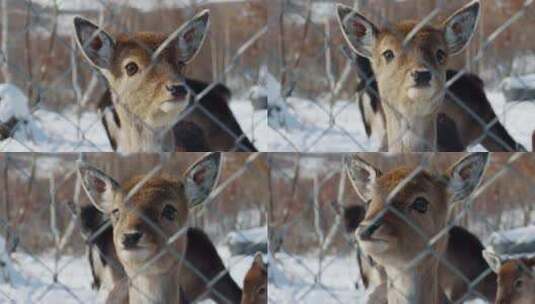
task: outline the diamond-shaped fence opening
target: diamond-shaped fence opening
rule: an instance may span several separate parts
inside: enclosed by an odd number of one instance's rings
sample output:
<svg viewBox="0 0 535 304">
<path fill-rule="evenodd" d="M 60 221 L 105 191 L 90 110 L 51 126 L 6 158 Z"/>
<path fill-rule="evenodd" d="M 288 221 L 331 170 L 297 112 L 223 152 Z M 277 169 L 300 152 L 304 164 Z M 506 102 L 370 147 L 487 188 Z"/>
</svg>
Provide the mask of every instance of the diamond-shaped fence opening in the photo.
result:
<svg viewBox="0 0 535 304">
<path fill-rule="evenodd" d="M 529 290 L 533 273 L 535 208 L 533 203 L 534 159 L 530 154 L 520 153 L 471 154 L 451 153 L 427 154 L 381 154 L 377 153 L 323 154 L 276 153 L 268 156 L 272 169 L 270 186 L 273 197 L 269 229 L 271 255 L 269 273 L 269 300 L 274 303 L 385 303 L 387 298 L 409 303 L 421 301 L 432 303 L 437 295 L 452 303 L 494 303 L 498 296 L 502 300 L 519 299 L 524 294 L 529 294 L 527 300 L 534 299 Z"/>
<path fill-rule="evenodd" d="M 1 70 L 2 84 L 0 88 L 0 151 L 32 152 L 181 151 L 245 151 L 266 150 L 264 141 L 267 123 L 265 93 L 261 85 L 261 69 L 264 64 L 265 35 L 267 31 L 267 11 L 262 1 L 233 2 L 205 1 L 94 1 L 86 3 L 67 1 L 25 1 L 5 0 L 1 7 Z M 162 33 L 154 35 L 139 34 L 135 32 Z"/>
<path fill-rule="evenodd" d="M 533 24 L 533 1 L 481 1 L 478 16 L 473 1 L 373 1 L 284 0 L 271 2 L 270 9 L 274 16 L 270 24 L 277 48 L 270 50 L 272 73 L 278 81 L 277 92 L 270 101 L 269 122 L 272 135 L 269 145 L 271 151 L 302 152 L 398 151 L 462 151 L 466 150 L 513 151 L 531 150 L 534 127 L 529 118 L 533 111 L 533 62 L 535 46 L 524 29 Z M 441 38 L 453 40 L 457 32 L 471 38 L 464 49 L 447 48 Z M 431 26 L 438 31 L 426 36 Z M 471 4 L 465 13 L 458 10 Z"/>
<path fill-rule="evenodd" d="M 97 303 L 108 301 L 138 300 L 148 303 L 156 302 L 162 297 L 168 301 L 177 300 L 201 303 L 240 303 L 242 296 L 257 300 L 266 294 L 257 291 L 267 284 L 267 269 L 262 256 L 267 253 L 267 233 L 268 169 L 264 155 L 259 153 L 183 153 L 170 155 L 142 154 L 123 156 L 108 153 L 88 154 L 46 154 L 6 153 L 0 156 L 2 170 L 1 253 L 0 259 L 1 265 L 0 302 L 57 303 L 59 298 L 64 303 Z"/>
</svg>

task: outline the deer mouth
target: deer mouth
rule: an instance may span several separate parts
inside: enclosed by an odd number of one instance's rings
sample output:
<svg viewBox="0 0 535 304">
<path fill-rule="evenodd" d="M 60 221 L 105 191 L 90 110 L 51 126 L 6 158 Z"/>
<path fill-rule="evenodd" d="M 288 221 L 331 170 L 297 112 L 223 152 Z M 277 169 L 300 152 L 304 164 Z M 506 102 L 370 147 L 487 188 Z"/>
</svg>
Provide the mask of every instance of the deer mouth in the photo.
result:
<svg viewBox="0 0 535 304">
<path fill-rule="evenodd" d="M 187 100 L 188 102 L 189 98 L 174 98 L 165 101 L 161 103 L 160 108 L 163 112 L 168 113 L 170 113 L 183 110 L 187 105 Z"/>
</svg>

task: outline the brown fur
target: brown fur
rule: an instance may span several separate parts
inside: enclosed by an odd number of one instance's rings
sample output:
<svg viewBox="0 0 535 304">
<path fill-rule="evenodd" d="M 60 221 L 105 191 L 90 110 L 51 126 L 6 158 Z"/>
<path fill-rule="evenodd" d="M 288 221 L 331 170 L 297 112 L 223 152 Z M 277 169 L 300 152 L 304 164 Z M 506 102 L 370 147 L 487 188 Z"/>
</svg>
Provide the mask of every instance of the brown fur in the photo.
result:
<svg viewBox="0 0 535 304">
<path fill-rule="evenodd" d="M 437 121 L 439 110 L 445 99 L 446 74 L 449 57 L 462 51 L 471 38 L 477 23 L 480 7 L 480 2 L 474 2 L 450 16 L 440 27 L 425 25 L 419 28 L 419 22 L 412 20 L 398 22 L 379 29 L 363 16 L 346 6 L 338 5 L 339 20 L 347 41 L 356 53 L 369 58 L 376 76 L 381 103 L 386 123 L 387 143 L 387 150 L 393 152 L 414 152 L 437 151 Z M 457 125 L 457 130 L 463 130 L 462 126 Z M 460 15 L 465 22 L 459 22 Z"/>
<path fill-rule="evenodd" d="M 181 179 L 165 176 L 139 176 L 131 178 L 122 186 L 104 173 L 86 164 L 79 164 L 79 170 L 84 188 L 94 204 L 108 215 L 111 219 L 113 230 L 113 242 L 118 261 L 123 266 L 128 278 L 128 302 L 133 303 L 143 303 L 149 298 L 158 303 L 178 302 L 183 303 L 209 296 L 214 298 L 218 303 L 227 301 L 238 303 L 241 297 L 241 291 L 231 279 L 210 239 L 203 232 L 188 227 L 188 215 L 189 209 L 204 202 L 216 183 L 220 170 L 221 154 L 212 152 L 187 169 Z M 123 280 L 115 280 L 111 296 L 118 292 Z M 145 263 L 157 256 L 157 261 L 149 265 Z M 211 280 L 220 277 L 216 282 Z"/>
<path fill-rule="evenodd" d="M 252 264 L 245 277 L 243 283 L 243 296 L 240 304 L 267 304 L 267 265 L 260 261 L 255 260 Z"/>
<path fill-rule="evenodd" d="M 525 259 L 511 260 L 504 263 L 500 268 L 498 272 L 498 292 L 496 302 L 498 304 L 527 304 L 535 302 L 535 258 Z M 519 283 L 521 279 L 522 283 L 520 285 Z"/>
<path fill-rule="evenodd" d="M 112 146 L 124 152 L 202 151 L 257 151 L 244 134 L 227 103 L 230 93 L 219 84 L 196 102 L 195 97 L 206 89 L 208 84 L 185 78 L 185 67 L 196 53 L 182 55 L 176 38 L 161 48 L 168 35 L 161 33 L 138 32 L 128 34 L 122 33 L 113 38 L 114 43 L 103 43 L 101 36 L 89 41 L 90 45 L 99 48 L 102 54 L 90 49 L 85 53 L 92 63 L 96 60 L 99 70 L 106 78 L 110 93 L 106 93 L 100 103 L 102 108 L 113 104 L 112 116 L 103 116 L 104 124 Z M 75 20 L 79 40 L 92 39 L 87 37 L 87 30 L 95 30 L 91 23 L 80 19 Z M 207 25 L 208 12 L 204 12 L 194 20 L 205 20 Z M 173 93 L 175 88 L 188 88 L 186 93 Z M 126 72 L 131 65 L 137 67 L 133 73 Z M 203 37 L 206 32 L 204 27 L 199 29 Z M 191 144 L 191 138 L 198 138 Z M 83 48 L 84 42 L 78 41 Z M 153 58 L 158 50 L 158 56 Z"/>
<path fill-rule="evenodd" d="M 453 296 L 441 283 L 450 283 L 440 279 L 440 259 L 435 257 L 447 255 L 449 237 L 441 233 L 445 226 L 452 202 L 466 199 L 478 185 L 489 158 L 486 154 L 472 154 L 461 160 L 443 174 L 433 173 L 420 169 L 405 167 L 395 168 L 384 174 L 379 170 L 357 156 L 346 160 L 346 170 L 358 195 L 369 202 L 365 217 L 356 233 L 358 242 L 364 253 L 385 270 L 379 270 L 380 276 L 375 278 L 373 284 L 381 286 L 385 277 L 387 282 L 387 294 L 388 302 L 397 303 L 440 303 L 444 298 L 444 293 Z M 434 254 L 420 255 L 425 250 L 433 250 Z M 367 260 L 365 255 L 358 260 L 361 265 Z M 373 262 L 369 264 L 368 270 L 374 270 Z M 453 260 L 456 256 L 446 257 Z M 365 284 L 369 283 L 366 275 Z M 432 238 L 433 244 L 429 243 Z"/>
</svg>

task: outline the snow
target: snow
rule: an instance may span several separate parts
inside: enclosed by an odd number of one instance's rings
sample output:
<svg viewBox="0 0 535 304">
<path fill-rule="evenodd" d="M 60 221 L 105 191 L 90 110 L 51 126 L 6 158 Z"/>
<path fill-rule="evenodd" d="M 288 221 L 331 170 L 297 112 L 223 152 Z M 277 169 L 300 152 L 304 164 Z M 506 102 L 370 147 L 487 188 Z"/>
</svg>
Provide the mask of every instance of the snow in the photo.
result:
<svg viewBox="0 0 535 304">
<path fill-rule="evenodd" d="M 270 151 L 283 152 L 344 152 L 377 151 L 380 143 L 373 139 L 369 139 L 366 135 L 358 107 L 357 102 L 352 100 L 339 100 L 331 106 L 320 98 L 315 100 L 291 97 L 286 100 L 289 106 L 287 115 L 293 117 L 298 123 L 286 127 L 274 125 L 270 121 L 271 130 L 269 134 L 268 144 Z M 535 116 L 535 101 L 507 103 L 505 97 L 501 91 L 493 89 L 487 91 L 487 96 L 500 121 L 514 138 L 527 148 L 531 147 L 531 136 L 535 126 L 534 114 Z M 484 149 L 480 146 L 470 147 L 469 151 L 479 151 Z"/>
<path fill-rule="evenodd" d="M 535 226 L 529 226 L 503 231 L 498 231 L 491 234 L 487 242 L 487 250 L 497 255 L 503 256 L 530 255 L 535 255 Z"/>
<path fill-rule="evenodd" d="M 37 135 L 26 134 L 23 130 L 17 130 L 13 137 L 0 142 L 0 152 L 82 152 L 96 152 L 111 151 L 111 147 L 109 143 L 99 117 L 96 112 L 88 112 L 82 113 L 79 120 L 73 109 L 68 109 L 61 113 L 56 112 L 43 109 L 38 109 L 32 113 L 32 123 L 34 131 Z"/>
<path fill-rule="evenodd" d="M 26 129 L 18 128 L 13 137 L 0 142 L 0 152 L 108 152 L 112 151 L 99 115 L 95 112 L 82 112 L 79 118 L 74 108 L 68 108 L 60 113 L 44 109 L 38 109 L 32 113 Z M 265 111 L 254 111 L 249 100 L 234 100 L 229 103 L 231 108 L 246 135 L 253 141 L 259 150 L 267 149 L 262 133 L 267 132 L 267 119 Z"/>
<path fill-rule="evenodd" d="M 62 303 L 103 303 L 107 295 L 107 290 L 96 291 L 91 288 L 92 277 L 88 261 L 85 256 L 61 256 L 57 263 L 52 252 L 35 257 L 24 253 L 13 253 L 13 260 L 9 262 L 9 266 L 16 275 L 12 276 L 12 285 L 0 280 L 0 303 L 7 301 L 18 303 L 29 303 L 56 304 L 60 298 Z M 224 247 L 217 247 L 224 262 L 230 269 L 230 273 L 239 286 L 242 286 L 243 278 L 253 262 L 253 256 L 230 256 L 228 250 Z M 210 300 L 204 300 L 205 304 L 214 303 Z M 56 281 L 54 281 L 55 275 L 57 272 Z"/>
<path fill-rule="evenodd" d="M 366 291 L 362 287 L 357 263 L 355 255 L 345 256 L 330 256 L 324 257 L 321 277 L 318 276 L 319 265 L 317 256 L 309 255 L 292 255 L 284 253 L 277 253 L 274 258 L 269 258 L 269 279 L 268 294 L 270 303 L 305 303 L 309 304 L 338 303 L 354 303 L 359 304 L 367 303 L 368 296 L 373 290 Z M 467 304 L 485 304 L 485 302 L 479 299 L 465 302 Z M 359 289 L 355 289 L 355 282 L 359 282 Z"/>
<path fill-rule="evenodd" d="M 503 89 L 520 89 L 535 88 L 535 74 L 528 74 L 530 75 L 515 76 L 509 77 L 503 80 L 502 85 Z"/>
<path fill-rule="evenodd" d="M 24 119 L 28 118 L 29 114 L 28 99 L 20 89 L 14 85 L 8 83 L 0 84 L 0 122 L 7 122 L 10 118 L 15 117 L 19 119 Z"/>
<path fill-rule="evenodd" d="M 230 232 L 227 236 L 227 242 L 230 243 L 260 243 L 262 242 L 267 243 L 267 227 L 260 227 L 244 230 Z"/>
<path fill-rule="evenodd" d="M 358 265 L 354 256 L 341 257 L 331 256 L 325 257 L 322 275 L 321 277 L 317 277 L 319 267 L 318 262 L 318 258 L 313 256 L 295 256 L 287 254 L 279 253 L 269 261 L 269 301 L 273 303 L 365 303 L 367 299 L 367 295 L 363 289 L 355 289 L 354 284 L 358 277 Z M 274 270 L 270 269 L 274 266 Z"/>
<path fill-rule="evenodd" d="M 286 100 L 291 107 L 285 115 L 293 117 L 298 122 L 285 128 L 272 128 L 268 144 L 270 151 L 283 152 L 293 152 L 297 151 L 308 152 L 335 152 L 366 151 L 370 150 L 375 144 L 367 138 L 356 102 L 350 101 L 339 101 L 334 104 L 332 109 L 325 103 L 299 98 L 291 97 Z M 332 113 L 335 118 L 334 120 L 330 119 Z"/>
</svg>

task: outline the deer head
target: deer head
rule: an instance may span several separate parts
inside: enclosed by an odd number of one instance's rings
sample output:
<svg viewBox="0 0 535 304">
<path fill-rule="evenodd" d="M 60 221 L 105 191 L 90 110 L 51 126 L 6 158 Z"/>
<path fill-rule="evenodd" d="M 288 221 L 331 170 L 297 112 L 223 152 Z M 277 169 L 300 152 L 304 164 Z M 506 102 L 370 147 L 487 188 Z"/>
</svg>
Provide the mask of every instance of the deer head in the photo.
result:
<svg viewBox="0 0 535 304">
<path fill-rule="evenodd" d="M 469 155 L 454 165 L 445 173 L 432 173 L 422 169 L 403 167 L 394 169 L 384 174 L 378 169 L 357 156 L 346 160 L 346 169 L 355 190 L 363 201 L 369 202 L 365 217 L 356 232 L 357 238 L 364 252 L 385 268 L 389 281 L 394 276 L 410 275 L 416 269 L 425 269 L 431 275 L 430 279 L 436 281 L 436 273 L 439 264 L 433 253 L 440 255 L 444 252 L 447 244 L 447 232 L 442 233 L 446 224 L 447 216 L 454 203 L 466 199 L 478 186 L 487 164 L 488 154 L 481 153 Z M 422 303 L 419 299 L 428 295 L 411 294 L 406 296 L 408 303 Z M 433 293 L 424 288 L 417 293 Z M 409 278 L 403 284 L 416 283 Z M 406 268 L 411 265 L 412 270 Z"/>
<path fill-rule="evenodd" d="M 129 34 L 112 35 L 90 21 L 80 17 L 74 18 L 75 38 L 85 58 L 95 68 L 106 78 L 119 114 L 123 111 L 135 116 L 152 128 L 170 128 L 177 120 L 191 100 L 192 92 L 185 82 L 184 67 L 194 59 L 204 42 L 209 26 L 209 10 L 204 10 L 185 23 L 170 35 L 159 33 L 140 32 Z"/>
<path fill-rule="evenodd" d="M 131 300 L 140 289 L 156 298 L 169 299 L 178 298 L 177 291 L 178 282 L 175 277 L 179 272 L 179 265 L 185 252 L 189 210 L 204 203 L 217 182 L 220 170 L 221 153 L 212 153 L 202 158 L 194 164 L 179 178 L 156 176 L 146 179 L 142 176 L 132 178 L 122 185 L 101 171 L 86 164 L 81 163 L 78 168 L 83 187 L 95 207 L 110 217 L 113 229 L 113 241 L 120 261 L 129 277 L 151 277 L 142 287 L 138 285 L 130 295 Z M 167 290 L 159 292 L 150 289 L 148 284 L 158 284 L 168 286 Z M 162 277 L 168 281 L 158 282 Z"/>
<path fill-rule="evenodd" d="M 498 276 L 498 289 L 495 304 L 526 304 L 535 302 L 535 258 L 528 258 L 504 260 L 491 252 L 484 250 L 483 254 L 492 269 Z"/>
<path fill-rule="evenodd" d="M 359 55 L 369 58 L 375 72 L 381 98 L 384 102 L 389 136 L 389 149 L 392 150 L 392 141 L 397 140 L 404 135 L 398 132 L 417 131 L 422 128 L 422 120 L 428 125 L 425 129 L 433 127 L 439 107 L 445 96 L 446 72 L 449 57 L 461 53 L 469 42 L 475 31 L 478 22 L 480 11 L 480 1 L 474 1 L 455 13 L 439 26 L 421 25 L 414 21 L 403 21 L 380 28 L 358 12 L 349 7 L 342 5 L 338 5 L 337 10 L 339 23 L 345 38 L 351 49 Z M 436 136 L 436 134 L 417 134 L 422 137 L 427 136 L 419 141 L 430 140 L 429 136 Z M 419 151 L 423 150 L 420 143 L 412 151 Z M 398 126 L 403 123 L 409 127 Z M 413 142 L 408 144 L 417 145 Z"/>
<path fill-rule="evenodd" d="M 263 304 L 267 303 L 267 269 L 268 265 L 262 260 L 262 255 L 259 251 L 255 256 L 253 262 L 244 279 L 243 284 L 243 292 L 242 297 L 241 304 Z"/>
</svg>

